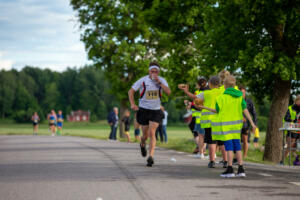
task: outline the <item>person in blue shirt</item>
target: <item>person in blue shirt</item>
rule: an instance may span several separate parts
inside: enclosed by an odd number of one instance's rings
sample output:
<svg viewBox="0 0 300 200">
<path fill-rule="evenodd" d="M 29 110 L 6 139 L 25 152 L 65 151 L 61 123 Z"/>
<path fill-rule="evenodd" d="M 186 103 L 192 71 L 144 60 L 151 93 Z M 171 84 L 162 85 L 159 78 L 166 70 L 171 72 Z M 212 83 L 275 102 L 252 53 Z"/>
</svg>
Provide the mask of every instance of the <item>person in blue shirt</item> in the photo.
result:
<svg viewBox="0 0 300 200">
<path fill-rule="evenodd" d="M 107 120 L 109 124 L 111 127 L 111 131 L 109 136 L 109 140 L 117 140 L 117 130 L 119 118 L 118 117 L 118 109 L 119 108 L 115 107 L 114 106 L 113 111 L 110 112 L 107 118 Z"/>
<path fill-rule="evenodd" d="M 57 135 L 62 135 L 62 129 L 64 118 L 63 117 L 62 112 L 63 111 L 59 110 L 57 116 Z"/>
<path fill-rule="evenodd" d="M 49 125 L 52 136 L 55 136 L 56 128 L 57 117 L 55 111 L 53 110 L 50 111 L 52 112 L 48 115 Z"/>
</svg>

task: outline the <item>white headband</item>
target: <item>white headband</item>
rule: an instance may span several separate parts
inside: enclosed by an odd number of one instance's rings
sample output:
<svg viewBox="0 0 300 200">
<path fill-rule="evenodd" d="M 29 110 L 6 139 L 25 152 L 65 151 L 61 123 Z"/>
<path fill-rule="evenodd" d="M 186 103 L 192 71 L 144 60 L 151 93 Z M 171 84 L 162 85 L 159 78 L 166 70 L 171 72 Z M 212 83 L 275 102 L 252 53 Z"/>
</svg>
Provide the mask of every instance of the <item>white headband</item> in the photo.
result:
<svg viewBox="0 0 300 200">
<path fill-rule="evenodd" d="M 149 67 L 149 72 L 151 69 L 155 69 L 160 70 L 160 68 L 158 66 L 154 65 L 153 65 Z"/>
</svg>

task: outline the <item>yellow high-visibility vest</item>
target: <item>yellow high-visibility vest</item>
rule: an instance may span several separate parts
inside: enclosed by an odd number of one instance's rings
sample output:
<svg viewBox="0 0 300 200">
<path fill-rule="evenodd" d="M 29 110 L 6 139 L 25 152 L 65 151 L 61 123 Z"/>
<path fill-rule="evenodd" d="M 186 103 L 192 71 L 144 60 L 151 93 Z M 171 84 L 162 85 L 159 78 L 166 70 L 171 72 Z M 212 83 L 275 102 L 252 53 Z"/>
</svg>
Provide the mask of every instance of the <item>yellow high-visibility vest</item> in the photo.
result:
<svg viewBox="0 0 300 200">
<path fill-rule="evenodd" d="M 192 109 L 192 116 L 195 117 L 196 117 L 195 123 L 198 124 L 200 124 L 201 111 L 195 110 L 197 109 Z M 201 93 L 203 91 L 198 90 L 193 94 L 197 95 Z"/>
<path fill-rule="evenodd" d="M 219 114 L 215 115 L 211 122 L 212 126 L 212 139 L 214 140 L 218 140 L 225 141 L 235 139 L 240 139 L 241 135 L 241 130 L 243 126 L 243 110 L 242 105 L 243 97 L 238 97 L 236 98 L 226 94 L 222 94 L 224 95 L 219 96 L 216 101 L 219 107 Z"/>
<path fill-rule="evenodd" d="M 296 118 L 296 110 L 295 112 L 292 108 L 293 105 L 292 105 L 288 107 L 290 114 L 292 123 Z M 284 117 L 283 119 L 283 125 L 285 122 Z M 287 131 L 284 131 L 285 134 L 287 134 Z"/>
<path fill-rule="evenodd" d="M 219 88 L 215 88 L 210 90 L 206 90 L 202 93 L 204 93 L 204 106 L 207 107 L 215 109 L 216 99 L 219 96 L 225 91 L 221 92 L 223 91 Z M 210 128 L 211 126 L 211 120 L 216 113 L 210 111 L 205 109 L 203 109 L 201 115 L 200 121 L 201 125 L 201 128 Z"/>
</svg>

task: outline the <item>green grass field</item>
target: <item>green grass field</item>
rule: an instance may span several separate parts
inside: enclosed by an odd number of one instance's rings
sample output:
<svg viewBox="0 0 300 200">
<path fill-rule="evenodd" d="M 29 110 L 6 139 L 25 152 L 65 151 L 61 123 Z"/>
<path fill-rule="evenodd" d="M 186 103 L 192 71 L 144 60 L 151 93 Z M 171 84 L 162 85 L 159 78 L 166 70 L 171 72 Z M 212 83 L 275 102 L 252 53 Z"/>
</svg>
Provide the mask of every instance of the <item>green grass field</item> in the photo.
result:
<svg viewBox="0 0 300 200">
<path fill-rule="evenodd" d="M 63 131 L 63 135 L 69 136 L 73 136 L 86 137 L 105 140 L 107 139 L 110 132 L 110 128 L 105 121 L 101 121 L 96 123 L 76 122 L 77 123 L 65 122 L 64 124 Z M 160 143 L 158 140 L 157 144 L 158 146 L 179 151 L 186 152 L 192 152 L 195 147 L 195 145 L 193 141 L 193 137 L 187 126 L 171 126 L 167 128 L 168 140 L 168 144 Z M 0 122 L 0 135 L 32 135 L 32 124 L 16 124 L 12 122 Z M 248 158 L 247 156 L 246 161 L 261 163 L 266 163 L 262 161 L 263 152 L 254 148 L 252 141 L 249 145 Z M 50 135 L 51 133 L 49 129 L 48 124 L 44 123 L 40 125 L 38 135 Z M 259 144 L 261 148 L 265 138 L 265 133 L 261 131 L 260 136 Z M 131 126 L 130 136 L 133 141 L 134 139 L 133 126 Z M 121 138 L 120 141 L 125 141 L 125 139 Z M 220 155 L 220 153 L 217 154 Z"/>
</svg>

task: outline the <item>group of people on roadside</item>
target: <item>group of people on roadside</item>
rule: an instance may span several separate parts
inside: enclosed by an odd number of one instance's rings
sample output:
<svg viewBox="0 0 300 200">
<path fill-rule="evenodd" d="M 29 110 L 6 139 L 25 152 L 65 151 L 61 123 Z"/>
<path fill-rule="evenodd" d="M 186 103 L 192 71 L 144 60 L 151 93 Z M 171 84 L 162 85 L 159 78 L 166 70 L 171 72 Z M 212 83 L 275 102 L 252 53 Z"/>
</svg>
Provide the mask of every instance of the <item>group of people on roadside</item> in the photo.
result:
<svg viewBox="0 0 300 200">
<path fill-rule="evenodd" d="M 297 143 L 298 140 L 300 140 L 300 132 L 294 131 L 286 131 L 286 142 L 287 146 L 284 153 L 284 158 L 285 158 L 290 154 L 288 153 L 293 153 L 293 154 L 296 158 L 295 162 L 294 160 L 294 165 L 300 165 L 299 157 L 296 153 Z M 299 124 L 300 124 L 300 95 L 297 95 L 295 99 L 293 104 L 288 107 L 287 111 L 283 120 L 284 123 Z M 290 149 L 292 149 L 292 152 L 290 152 Z M 282 163 L 284 162 L 282 161 L 281 161 Z"/>
<path fill-rule="evenodd" d="M 199 79 L 197 86 L 198 90 L 194 93 L 189 92 L 189 86 L 186 84 L 179 84 L 178 88 L 184 92 L 192 101 L 187 101 L 183 102 L 192 110 L 193 114 L 192 124 L 189 126 L 194 135 L 198 148 L 199 157 L 204 158 L 205 144 L 208 144 L 209 158 L 208 168 L 215 168 L 215 159 L 217 145 L 222 153 L 223 163 L 223 167 L 227 169 L 221 174 L 221 177 L 245 177 L 246 175 L 243 165 L 243 157 L 247 157 L 248 145 L 248 137 L 250 137 L 250 132 L 254 133 L 254 143 L 257 145 L 259 137 L 259 132 L 257 128 L 257 117 L 254 105 L 252 101 L 246 97 L 246 88 L 243 86 L 238 87 L 236 83 L 236 79 L 228 70 L 223 70 L 217 75 L 211 76 L 207 83 L 204 78 Z M 156 132 L 161 124 L 163 128 L 163 122 L 164 114 L 161 108 L 161 100 L 163 93 L 170 95 L 171 91 L 166 80 L 159 75 L 160 71 L 160 65 L 156 62 L 149 63 L 149 74 L 137 80 L 128 91 L 128 95 L 131 109 L 136 112 L 136 121 L 141 127 L 143 134 L 140 140 L 140 145 L 141 155 L 146 158 L 147 166 L 152 167 L 154 163 L 154 155 L 157 137 Z M 238 170 L 235 175 L 232 165 L 235 158 L 238 164 Z M 135 105 L 134 94 L 139 90 L 139 104 Z M 149 137 L 150 139 L 148 149 L 146 141 Z M 294 114 L 291 114 L 293 120 Z M 114 129 L 112 128 L 111 136 Z M 241 146 L 241 139 L 243 144 Z"/>
<path fill-rule="evenodd" d="M 221 83 L 219 76 L 212 76 L 208 83 L 209 89 L 205 88 L 196 95 L 188 91 L 188 85 L 179 86 L 179 88 L 193 100 L 199 99 L 203 104 L 195 105 L 195 110 L 200 111 L 201 116 L 195 118 L 195 124 L 193 131 L 197 132 L 199 138 L 204 139 L 209 147 L 209 157 L 210 161 L 208 167 L 215 168 L 215 158 L 216 144 L 218 143 L 221 147 L 223 155 L 223 159 L 226 163 L 226 171 L 220 175 L 223 177 L 246 176 L 243 165 L 240 142 L 244 116 L 248 119 L 255 133 L 256 126 L 251 117 L 247 108 L 247 103 L 243 97 L 243 93 L 236 88 L 236 79 L 228 71 Z M 154 163 L 154 153 L 156 142 L 155 132 L 163 118 L 163 114 L 160 108 L 162 92 L 170 95 L 171 91 L 166 80 L 159 76 L 160 68 L 159 64 L 152 61 L 149 65 L 149 74 L 136 81 L 128 92 L 131 109 L 137 111 L 137 121 L 142 127 L 143 135 L 141 139 L 140 147 L 142 156 L 146 157 L 148 153 L 150 154 L 147 159 L 147 166 L 151 167 Z M 237 176 L 234 174 L 232 166 L 233 156 L 233 150 L 235 153 L 239 164 Z M 135 105 L 134 94 L 137 90 L 140 94 L 139 105 Z M 150 137 L 148 152 L 146 146 L 146 141 Z M 199 149 L 203 149 L 203 142 L 199 142 Z M 199 88 L 203 86 L 199 83 Z M 199 137 L 199 132 L 202 136 Z"/>
<path fill-rule="evenodd" d="M 53 136 L 58 135 L 62 135 L 62 130 L 64 118 L 63 117 L 61 109 L 60 111 L 59 109 L 58 114 L 56 114 L 55 110 L 51 110 L 50 114 L 48 114 L 47 118 L 49 122 L 49 130 L 51 131 L 51 135 Z M 37 135 L 38 133 L 38 129 L 40 121 L 40 118 L 37 112 L 34 112 L 33 117 L 32 115 L 31 120 L 33 124 L 33 135 Z"/>
</svg>

